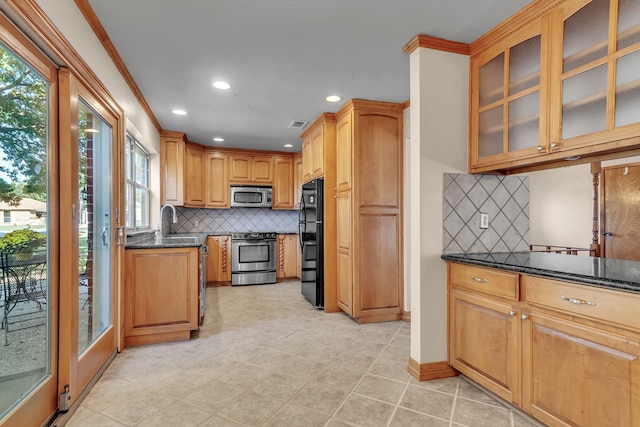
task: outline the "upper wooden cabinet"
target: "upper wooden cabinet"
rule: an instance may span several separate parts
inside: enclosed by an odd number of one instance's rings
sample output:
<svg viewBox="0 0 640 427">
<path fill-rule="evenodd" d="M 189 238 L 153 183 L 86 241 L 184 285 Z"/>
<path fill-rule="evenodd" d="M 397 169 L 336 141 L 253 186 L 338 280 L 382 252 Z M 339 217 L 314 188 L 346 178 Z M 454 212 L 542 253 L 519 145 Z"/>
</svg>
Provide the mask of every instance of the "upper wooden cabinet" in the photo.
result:
<svg viewBox="0 0 640 427">
<path fill-rule="evenodd" d="M 331 151 L 331 146 L 335 138 L 335 115 L 331 113 L 324 113 L 300 136 L 303 140 L 302 146 L 303 174 L 304 183 L 325 176 L 326 163 Z"/>
<path fill-rule="evenodd" d="M 294 197 L 294 166 L 292 156 L 289 155 L 285 156 L 276 156 L 273 158 L 274 170 L 274 177 L 272 199 L 272 209 L 293 209 L 295 204 Z"/>
<path fill-rule="evenodd" d="M 254 155 L 248 154 L 232 153 L 230 156 L 230 182 L 236 184 L 251 184 L 266 185 L 273 184 L 273 156 L 269 155 Z"/>
<path fill-rule="evenodd" d="M 184 205 L 190 207 L 205 207 L 205 152 L 203 148 L 194 144 L 188 143 L 185 148 L 184 187 Z"/>
<path fill-rule="evenodd" d="M 161 188 L 161 204 L 171 204 L 180 206 L 184 205 L 184 164 L 186 137 L 185 133 L 173 132 L 162 132 L 160 139 Z"/>
<path fill-rule="evenodd" d="M 547 102 L 545 87 L 548 86 L 545 73 L 540 74 L 546 39 L 542 34 L 543 19 L 540 18 L 488 50 L 471 58 L 471 123 L 472 135 L 470 155 L 472 171 L 490 165 L 506 163 L 537 156 L 547 150 L 547 123 L 542 119 L 546 113 L 544 106 Z"/>
<path fill-rule="evenodd" d="M 297 209 L 302 179 L 301 156 L 297 157 L 298 161 L 294 164 L 294 155 L 290 153 L 265 152 L 234 150 L 215 150 L 192 142 L 188 142 L 184 133 L 166 131 L 161 134 L 160 148 L 161 178 L 161 203 L 189 207 L 230 208 L 230 184 L 273 185 L 273 209 Z"/>
<path fill-rule="evenodd" d="M 337 301 L 340 308 L 360 322 L 384 321 L 401 318 L 403 294 L 402 219 L 403 166 L 403 113 L 401 104 L 356 100 L 351 100 L 337 114 L 337 185 L 335 190 L 337 230 L 336 236 L 337 246 L 335 258 L 337 265 Z M 343 162 L 342 153 L 348 153 L 347 160 Z"/>
<path fill-rule="evenodd" d="M 294 165 L 294 209 L 299 211 L 302 192 L 302 186 L 304 182 L 303 171 L 303 162 L 302 153 L 294 153 L 293 159 Z"/>
<path fill-rule="evenodd" d="M 206 196 L 205 201 L 206 207 L 215 208 L 230 208 L 230 202 L 229 165 L 229 157 L 227 153 L 211 151 L 205 153 L 205 184 Z"/>
<path fill-rule="evenodd" d="M 622 0 L 567 0 L 556 2 L 553 8 L 548 8 L 548 2 L 539 2 L 548 10 L 538 11 L 530 9 L 528 14 L 481 38 L 472 45 L 471 72 L 470 150 L 469 167 L 471 172 L 517 169 L 547 163 L 563 162 L 566 157 L 605 154 L 639 147 L 640 125 L 640 75 L 636 70 L 640 68 L 640 8 L 633 2 Z"/>
</svg>

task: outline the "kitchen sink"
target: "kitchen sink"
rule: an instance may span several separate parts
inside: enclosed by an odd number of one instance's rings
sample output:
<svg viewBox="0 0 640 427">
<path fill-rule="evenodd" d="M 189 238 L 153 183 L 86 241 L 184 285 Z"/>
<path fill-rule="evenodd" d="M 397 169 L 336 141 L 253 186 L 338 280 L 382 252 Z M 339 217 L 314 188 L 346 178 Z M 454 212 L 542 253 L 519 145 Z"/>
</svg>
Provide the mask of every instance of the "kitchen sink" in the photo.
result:
<svg viewBox="0 0 640 427">
<path fill-rule="evenodd" d="M 163 236 L 161 242 L 168 244 L 200 244 L 200 239 L 196 236 Z"/>
</svg>

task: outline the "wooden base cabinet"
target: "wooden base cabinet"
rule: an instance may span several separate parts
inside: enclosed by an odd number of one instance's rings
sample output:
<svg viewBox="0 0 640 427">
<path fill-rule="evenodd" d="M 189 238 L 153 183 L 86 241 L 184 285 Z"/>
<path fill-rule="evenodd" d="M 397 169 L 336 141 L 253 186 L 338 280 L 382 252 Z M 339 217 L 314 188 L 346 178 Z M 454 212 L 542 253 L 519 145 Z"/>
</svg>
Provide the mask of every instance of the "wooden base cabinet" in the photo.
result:
<svg viewBox="0 0 640 427">
<path fill-rule="evenodd" d="M 300 263 L 299 258 L 301 257 L 298 236 L 294 234 L 279 234 L 277 237 L 277 252 L 278 256 L 277 261 L 276 276 L 278 279 L 285 278 L 300 278 L 298 267 Z"/>
<path fill-rule="evenodd" d="M 547 425 L 565 427 L 640 426 L 640 295 L 494 269 L 449 262 L 449 364 L 501 397 L 517 405 Z"/>
<path fill-rule="evenodd" d="M 207 282 L 231 282 L 231 236 L 224 235 L 222 236 L 208 236 L 206 240 L 207 249 L 208 249 L 206 272 L 206 278 Z"/>
<path fill-rule="evenodd" d="M 125 346 L 140 345 L 167 341 L 186 340 L 190 339 L 190 331 L 198 329 L 199 317 L 198 295 L 199 289 L 199 248 L 163 248 L 161 249 L 129 249 L 125 251 L 124 314 L 124 332 Z"/>
<path fill-rule="evenodd" d="M 518 404 L 520 403 L 520 341 L 519 336 L 520 320 L 511 304 L 486 298 L 455 289 L 450 292 L 450 317 L 449 354 L 451 366 L 506 400 Z"/>
<path fill-rule="evenodd" d="M 605 426 L 628 427 L 640 425 L 640 341 L 634 339 L 534 312 L 526 312 L 523 323 L 524 385 L 524 409 L 547 424 L 555 426 Z"/>
</svg>

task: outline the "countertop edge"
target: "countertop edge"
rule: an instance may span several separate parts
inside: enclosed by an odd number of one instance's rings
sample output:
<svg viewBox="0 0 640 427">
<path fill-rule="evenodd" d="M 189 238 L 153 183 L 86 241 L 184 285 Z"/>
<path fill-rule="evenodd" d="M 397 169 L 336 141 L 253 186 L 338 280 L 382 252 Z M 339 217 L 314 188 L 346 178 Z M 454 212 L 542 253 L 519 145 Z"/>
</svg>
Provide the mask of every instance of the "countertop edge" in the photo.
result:
<svg viewBox="0 0 640 427">
<path fill-rule="evenodd" d="M 636 293 L 640 293 L 640 283 L 611 279 L 606 279 L 572 273 L 553 270 L 549 270 L 532 267 L 520 266 L 493 261 L 466 258 L 464 254 L 442 254 L 441 259 L 448 261 L 494 268 L 521 273 L 581 283 L 587 285 L 615 290 L 626 291 Z M 578 256 L 576 255 L 567 255 L 570 256 Z"/>
</svg>

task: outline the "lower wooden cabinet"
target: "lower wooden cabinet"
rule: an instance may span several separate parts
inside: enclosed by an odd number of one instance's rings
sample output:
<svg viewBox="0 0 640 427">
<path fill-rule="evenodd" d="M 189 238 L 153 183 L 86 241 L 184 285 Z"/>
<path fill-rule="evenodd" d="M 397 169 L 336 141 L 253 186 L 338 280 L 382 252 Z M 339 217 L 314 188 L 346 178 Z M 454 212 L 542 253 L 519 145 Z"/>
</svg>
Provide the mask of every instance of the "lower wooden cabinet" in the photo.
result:
<svg viewBox="0 0 640 427">
<path fill-rule="evenodd" d="M 206 266 L 206 274 L 207 282 L 231 282 L 231 236 L 227 235 L 221 236 L 208 236 L 206 240 L 206 244 L 208 251 Z"/>
<path fill-rule="evenodd" d="M 279 234 L 277 237 L 277 259 L 276 276 L 278 279 L 283 278 L 300 278 L 300 258 L 301 256 L 298 235 L 292 234 Z"/>
<path fill-rule="evenodd" d="M 638 326 L 640 315 L 640 295 L 493 269 L 449 263 L 449 363 L 455 368 L 506 400 L 515 404 L 549 426 L 640 426 L 640 330 Z"/>
<path fill-rule="evenodd" d="M 199 311 L 198 301 L 199 283 L 198 277 L 199 248 L 164 248 L 160 249 L 125 249 L 125 273 L 123 306 L 124 310 L 124 334 L 125 346 L 140 345 L 167 341 L 186 340 L 190 339 L 190 331 L 198 329 Z"/>
<path fill-rule="evenodd" d="M 524 409 L 547 424 L 555 426 L 614 426 L 619 427 L 640 425 L 640 344 L 638 340 L 543 314 L 527 311 L 523 323 L 523 385 Z"/>
<path fill-rule="evenodd" d="M 520 403 L 520 385 L 519 362 L 520 358 L 519 319 L 511 304 L 493 300 L 467 292 L 453 289 L 450 294 L 450 323 L 449 350 L 451 366 L 465 374 L 504 399 L 514 403 Z"/>
</svg>

